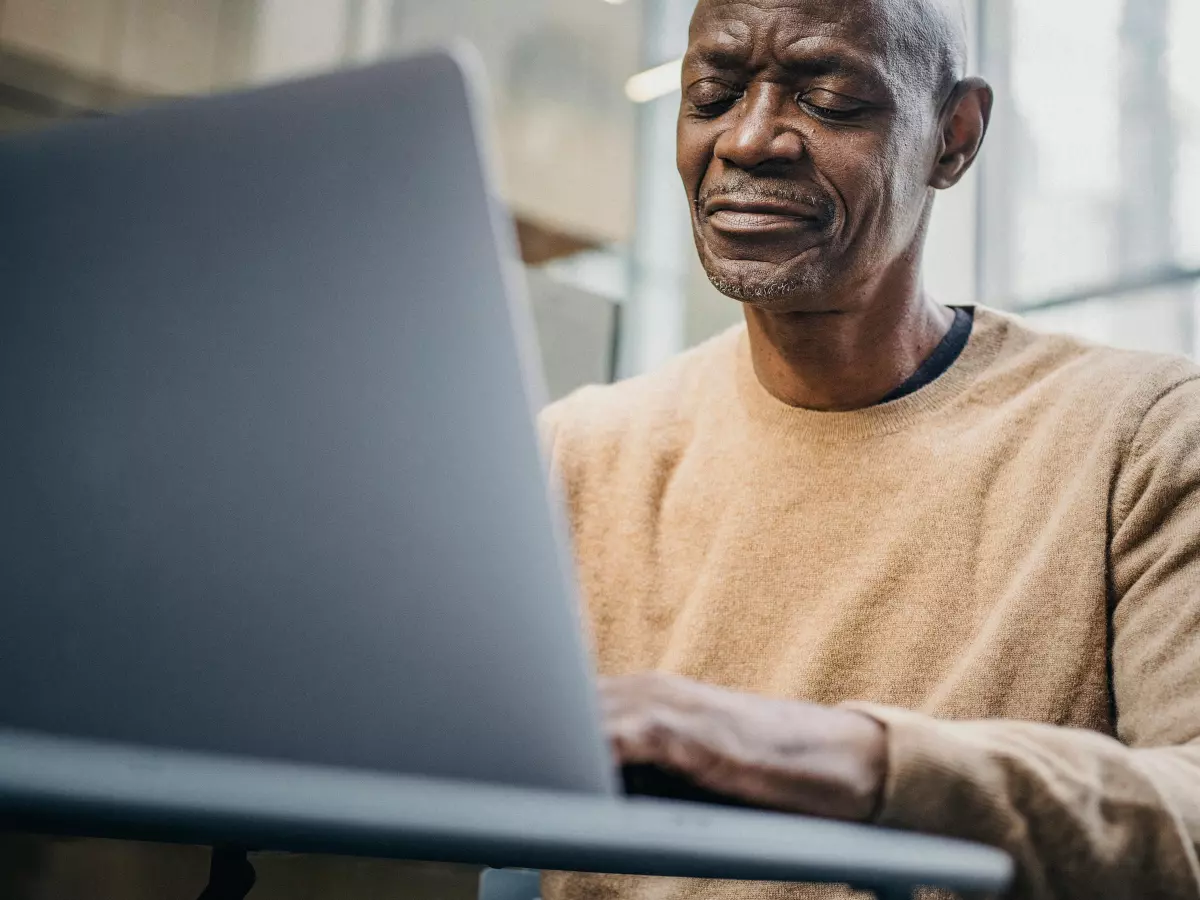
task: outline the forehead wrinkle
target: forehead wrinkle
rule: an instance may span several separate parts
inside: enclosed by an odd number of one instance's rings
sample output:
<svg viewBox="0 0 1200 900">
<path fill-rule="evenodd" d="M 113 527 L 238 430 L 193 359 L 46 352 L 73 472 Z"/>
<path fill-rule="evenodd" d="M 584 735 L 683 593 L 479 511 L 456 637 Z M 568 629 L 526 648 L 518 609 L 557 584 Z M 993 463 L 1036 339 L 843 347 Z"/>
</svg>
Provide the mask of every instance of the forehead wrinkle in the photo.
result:
<svg viewBox="0 0 1200 900">
<path fill-rule="evenodd" d="M 738 2 L 722 3 L 717 0 L 698 0 L 689 24 L 689 42 L 694 42 L 700 37 L 702 28 L 709 24 L 709 18 L 717 19 L 717 23 L 723 28 L 723 32 L 736 40 L 748 40 L 751 30 L 744 17 L 716 12 L 726 6 L 754 6 L 742 0 Z M 733 34 L 730 28 L 742 32 L 741 36 Z"/>
<path fill-rule="evenodd" d="M 716 38 L 723 43 L 730 42 L 737 44 L 749 43 L 751 39 L 751 29 L 747 23 L 739 19 L 730 19 L 722 23 L 722 28 Z"/>
<path fill-rule="evenodd" d="M 709 41 L 700 46 L 707 47 L 720 51 L 734 53 L 745 50 L 749 51 L 754 47 L 747 29 L 743 26 L 743 35 L 734 35 L 730 30 L 722 30 Z"/>
<path fill-rule="evenodd" d="M 847 70 L 871 75 L 881 68 L 880 54 L 873 48 L 860 48 L 842 39 L 836 29 L 830 30 L 826 29 L 825 33 L 805 35 L 789 42 L 780 49 L 777 55 L 785 65 L 802 63 L 807 60 L 818 58 L 824 60 L 835 59 L 845 64 Z"/>
<path fill-rule="evenodd" d="M 786 42 L 785 49 L 790 50 L 809 37 L 837 38 L 862 61 L 866 50 L 877 73 L 893 84 L 918 87 L 939 97 L 963 76 L 966 62 L 966 22 L 961 0 L 700 0 L 691 24 L 690 37 L 694 43 L 708 28 L 734 39 L 737 49 L 745 48 L 757 56 L 769 48 L 747 46 L 754 31 L 747 21 L 767 15 L 767 43 L 774 44 L 780 32 L 803 31 L 799 36 Z M 786 10 L 790 15 L 770 15 Z"/>
<path fill-rule="evenodd" d="M 823 61 L 835 58 L 846 60 L 845 71 L 870 73 L 875 66 L 875 61 L 841 38 L 845 31 L 840 23 L 819 20 L 797 22 L 795 16 L 772 17 L 761 26 L 763 31 L 759 40 L 755 40 L 754 28 L 743 17 L 732 17 L 726 10 L 730 7 L 749 6 L 761 14 L 762 10 L 758 4 L 742 2 L 721 4 L 719 11 L 711 12 L 704 23 L 705 29 L 693 28 L 688 56 L 701 60 L 707 55 L 718 57 L 727 54 L 744 56 L 746 65 L 752 68 L 760 67 L 772 61 L 785 68 L 801 68 L 809 60 L 818 57 Z M 780 7 L 791 9 L 803 19 L 805 13 L 794 6 L 795 0 Z M 820 45 L 805 49 L 804 43 Z"/>
</svg>

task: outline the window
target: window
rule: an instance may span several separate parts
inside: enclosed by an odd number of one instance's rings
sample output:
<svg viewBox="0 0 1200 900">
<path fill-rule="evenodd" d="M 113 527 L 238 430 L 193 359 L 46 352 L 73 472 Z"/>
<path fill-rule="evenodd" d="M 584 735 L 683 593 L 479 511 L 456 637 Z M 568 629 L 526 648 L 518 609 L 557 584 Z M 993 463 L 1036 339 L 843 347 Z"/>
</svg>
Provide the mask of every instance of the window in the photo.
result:
<svg viewBox="0 0 1200 900">
<path fill-rule="evenodd" d="M 1191 38 L 1200 33 L 1200 4 L 1192 0 L 980 0 L 984 72 L 998 89 L 995 122 L 983 160 L 981 219 L 981 293 L 986 300 L 1027 312 L 1033 321 L 1105 341 L 1164 351 L 1193 353 L 1197 342 L 1194 310 L 1200 262 L 1200 57 Z"/>
</svg>

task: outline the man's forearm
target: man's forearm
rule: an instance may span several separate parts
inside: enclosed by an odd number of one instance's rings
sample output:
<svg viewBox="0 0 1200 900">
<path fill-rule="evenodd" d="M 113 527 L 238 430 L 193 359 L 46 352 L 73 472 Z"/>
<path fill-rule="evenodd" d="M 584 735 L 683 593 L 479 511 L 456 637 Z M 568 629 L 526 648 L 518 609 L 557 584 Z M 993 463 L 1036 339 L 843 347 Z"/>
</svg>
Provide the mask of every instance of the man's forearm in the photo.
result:
<svg viewBox="0 0 1200 900">
<path fill-rule="evenodd" d="M 1200 817 L 1200 745 L 1135 750 L 1097 733 L 1044 725 L 1009 721 L 945 722 L 906 710 L 853 704 L 883 722 L 888 730 L 889 774 L 878 821 L 883 825 L 943 834 L 985 842 L 1006 849 L 1018 863 L 1014 896 L 1034 898 L 1200 898 L 1200 863 L 1197 856 Z"/>
</svg>

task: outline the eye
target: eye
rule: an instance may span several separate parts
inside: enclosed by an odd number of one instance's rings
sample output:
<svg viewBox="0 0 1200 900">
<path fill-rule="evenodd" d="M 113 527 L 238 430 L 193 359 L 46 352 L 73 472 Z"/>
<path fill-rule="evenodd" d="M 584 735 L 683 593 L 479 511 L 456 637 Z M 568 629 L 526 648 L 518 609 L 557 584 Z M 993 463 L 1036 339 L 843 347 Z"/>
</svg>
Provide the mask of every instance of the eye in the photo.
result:
<svg viewBox="0 0 1200 900">
<path fill-rule="evenodd" d="M 703 118 L 713 118 L 723 114 L 739 101 L 743 95 L 743 90 L 726 83 L 713 80 L 706 80 L 690 87 L 687 94 L 688 100 L 696 115 Z"/>
<path fill-rule="evenodd" d="M 868 104 L 848 96 L 823 89 L 812 89 L 796 96 L 798 103 L 819 117 L 833 121 L 850 121 L 863 115 L 869 108 Z"/>
</svg>

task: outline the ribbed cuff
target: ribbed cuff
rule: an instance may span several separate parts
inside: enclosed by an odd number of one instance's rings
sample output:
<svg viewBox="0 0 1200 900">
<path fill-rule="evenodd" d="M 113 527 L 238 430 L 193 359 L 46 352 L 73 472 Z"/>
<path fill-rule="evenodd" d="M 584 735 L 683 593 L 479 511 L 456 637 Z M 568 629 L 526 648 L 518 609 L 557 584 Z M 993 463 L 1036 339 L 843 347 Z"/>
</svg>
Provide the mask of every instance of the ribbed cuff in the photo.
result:
<svg viewBox="0 0 1200 900">
<path fill-rule="evenodd" d="M 971 829 L 969 823 L 972 813 L 969 807 L 971 748 L 946 730 L 952 725 L 923 714 L 904 709 L 867 703 L 845 703 L 842 707 L 870 716 L 883 725 L 887 733 L 887 772 L 882 801 L 874 821 L 882 826 L 957 836 Z"/>
</svg>

